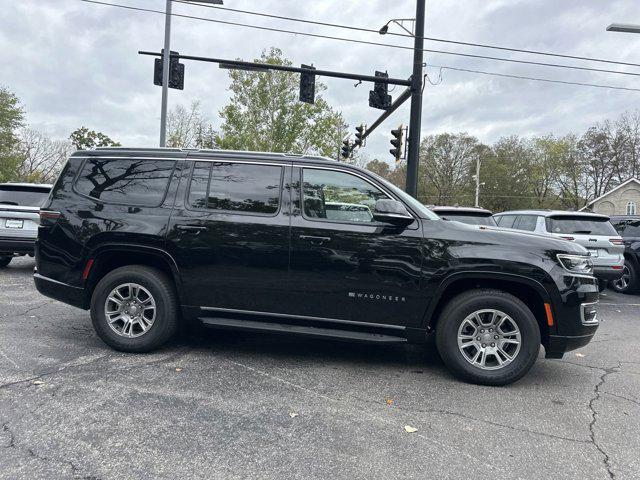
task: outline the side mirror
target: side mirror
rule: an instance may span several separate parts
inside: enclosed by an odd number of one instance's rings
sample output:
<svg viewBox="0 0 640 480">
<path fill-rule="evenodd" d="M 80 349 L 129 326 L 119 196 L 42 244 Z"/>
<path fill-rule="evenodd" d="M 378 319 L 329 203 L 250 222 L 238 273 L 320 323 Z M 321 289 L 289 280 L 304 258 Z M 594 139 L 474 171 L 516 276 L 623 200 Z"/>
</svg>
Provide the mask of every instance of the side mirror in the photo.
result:
<svg viewBox="0 0 640 480">
<path fill-rule="evenodd" d="M 414 220 L 404 205 L 400 201 L 386 199 L 376 200 L 373 215 L 373 219 L 376 221 L 390 224 L 399 227 L 405 227 L 411 224 Z"/>
</svg>

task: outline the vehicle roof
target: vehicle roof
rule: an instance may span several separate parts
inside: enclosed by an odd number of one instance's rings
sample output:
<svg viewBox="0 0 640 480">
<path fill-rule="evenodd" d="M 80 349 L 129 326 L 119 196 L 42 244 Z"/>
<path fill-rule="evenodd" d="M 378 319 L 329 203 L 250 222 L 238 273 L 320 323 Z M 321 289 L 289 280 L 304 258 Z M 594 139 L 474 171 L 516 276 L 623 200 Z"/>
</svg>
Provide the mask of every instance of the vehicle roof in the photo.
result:
<svg viewBox="0 0 640 480">
<path fill-rule="evenodd" d="M 53 185 L 49 184 L 40 184 L 20 182 L 9 182 L 5 183 L 0 183 L 0 188 L 5 187 L 15 187 L 24 188 L 45 189 L 51 189 Z"/>
<path fill-rule="evenodd" d="M 260 161 L 277 160 L 288 160 L 322 162 L 334 164 L 338 162 L 329 158 L 320 156 L 288 153 L 280 153 L 209 149 L 164 148 L 142 148 L 120 147 L 100 147 L 92 150 L 80 150 L 75 152 L 70 156 L 92 156 L 103 155 L 107 153 L 114 156 L 128 156 L 137 155 L 152 156 L 158 158 L 165 158 L 185 157 L 189 155 L 196 157 L 200 156 L 210 158 L 223 157 L 227 159 L 239 157 Z"/>
<path fill-rule="evenodd" d="M 588 212 L 555 210 L 514 210 L 512 211 L 506 211 L 495 214 L 496 216 L 501 215 L 536 215 L 546 217 L 559 217 L 563 216 L 572 217 L 584 217 L 596 219 L 607 219 L 611 218 L 607 215 Z"/>
<path fill-rule="evenodd" d="M 477 207 L 470 207 L 448 206 L 434 206 L 429 208 L 431 211 L 435 212 L 464 213 L 466 214 L 471 213 L 485 214 L 491 216 L 492 212 L 486 209 Z"/>
</svg>

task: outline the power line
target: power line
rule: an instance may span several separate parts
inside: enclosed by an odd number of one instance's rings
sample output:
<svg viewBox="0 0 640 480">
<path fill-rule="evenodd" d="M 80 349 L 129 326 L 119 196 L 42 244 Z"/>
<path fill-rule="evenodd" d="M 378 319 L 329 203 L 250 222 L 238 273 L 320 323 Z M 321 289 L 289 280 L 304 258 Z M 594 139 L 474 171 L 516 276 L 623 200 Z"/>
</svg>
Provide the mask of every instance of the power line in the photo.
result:
<svg viewBox="0 0 640 480">
<path fill-rule="evenodd" d="M 622 65 L 627 66 L 640 67 L 640 64 L 590 57 L 578 56 L 540 51 L 523 49 L 494 45 L 478 43 L 459 41 L 434 37 L 422 37 L 424 40 L 436 42 L 491 49 L 521 53 L 556 57 L 577 60 Z M 378 30 L 362 27 L 303 19 L 285 16 L 219 6 L 206 4 L 201 4 L 195 3 L 198 6 L 251 15 L 316 25 L 325 26 L 363 32 L 380 34 Z M 387 32 L 386 35 L 389 35 L 408 38 L 414 38 L 413 36 L 405 33 Z M 194 6 L 194 2 L 189 2 L 185 0 L 171 0 L 177 3 L 181 3 Z"/>
<path fill-rule="evenodd" d="M 249 28 L 298 35 L 370 45 L 410 50 L 414 47 L 403 46 L 359 40 L 354 39 L 280 29 L 212 19 L 203 17 L 172 13 L 171 15 L 176 17 L 192 19 Z M 640 76 L 640 73 L 624 72 L 556 64 L 508 59 L 503 58 L 468 54 L 435 50 L 423 49 L 427 52 L 501 61 L 551 67 L 555 67 L 569 69 L 636 76 Z M 157 14 L 166 15 L 163 11 L 125 5 L 117 4 L 96 0 L 78 0 L 82 2 L 114 7 Z M 610 88 L 633 91 L 636 89 L 593 84 L 582 84 L 578 82 L 568 82 L 547 80 L 530 77 L 529 80 L 545 81 L 555 83 L 562 83 L 589 86 L 597 86 L 601 88 Z M 507 77 L 510 75 L 504 74 L 494 74 Z M 486 72 L 473 72 L 480 73 L 491 74 Z"/>
<path fill-rule="evenodd" d="M 640 92 L 640 88 L 633 88 L 607 85 L 576 82 L 542 78 L 536 77 L 532 77 L 483 71 L 461 68 L 431 64 L 427 64 L 428 67 L 440 68 L 442 70 L 452 70 L 485 75 L 502 77 L 519 79 L 552 83 L 571 85 L 584 86 L 630 91 Z"/>
</svg>

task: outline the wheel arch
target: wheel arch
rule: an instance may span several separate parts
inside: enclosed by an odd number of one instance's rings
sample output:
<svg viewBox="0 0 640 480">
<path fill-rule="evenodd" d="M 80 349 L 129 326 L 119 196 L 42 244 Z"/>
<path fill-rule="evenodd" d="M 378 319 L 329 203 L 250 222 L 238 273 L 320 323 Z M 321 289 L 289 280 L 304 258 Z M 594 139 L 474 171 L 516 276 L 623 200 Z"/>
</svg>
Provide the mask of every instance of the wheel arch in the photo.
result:
<svg viewBox="0 0 640 480">
<path fill-rule="evenodd" d="M 129 265 L 143 265 L 156 268 L 168 274 L 175 284 L 179 302 L 182 297 L 182 285 L 177 264 L 174 258 L 164 249 L 157 247 L 137 244 L 133 245 L 125 244 L 103 244 L 96 248 L 87 257 L 87 261 L 91 263 L 85 283 L 85 300 L 88 305 L 98 282 L 107 274 L 117 268 Z"/>
<path fill-rule="evenodd" d="M 459 294 L 471 289 L 492 288 L 504 291 L 513 295 L 525 303 L 534 315 L 539 326 L 543 344 L 548 339 L 550 327 L 547 322 L 547 315 L 544 303 L 550 304 L 553 313 L 553 302 L 546 288 L 535 279 L 513 274 L 490 272 L 461 272 L 449 276 L 440 284 L 427 310 L 424 323 L 425 327 L 429 330 L 435 330 L 442 311 L 449 301 Z"/>
</svg>

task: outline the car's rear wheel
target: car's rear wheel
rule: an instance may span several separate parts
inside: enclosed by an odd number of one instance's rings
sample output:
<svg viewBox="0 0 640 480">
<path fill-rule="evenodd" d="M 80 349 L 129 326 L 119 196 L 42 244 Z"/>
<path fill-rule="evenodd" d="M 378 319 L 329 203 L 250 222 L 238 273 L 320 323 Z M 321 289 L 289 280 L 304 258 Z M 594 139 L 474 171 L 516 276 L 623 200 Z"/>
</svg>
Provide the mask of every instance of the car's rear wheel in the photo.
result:
<svg viewBox="0 0 640 480">
<path fill-rule="evenodd" d="M 540 331 L 535 317 L 526 305 L 516 297 L 503 291 L 490 289 L 481 289 L 464 293 L 453 298 L 444 309 L 437 324 L 436 335 L 437 348 L 444 362 L 454 375 L 468 382 L 486 385 L 505 385 L 516 381 L 527 373 L 536 361 L 540 347 Z"/>
<path fill-rule="evenodd" d="M 173 282 L 164 272 L 150 267 L 135 265 L 115 269 L 100 280 L 93 293 L 91 304 L 91 317 L 94 328 L 101 339 L 114 349 L 129 352 L 144 352 L 153 350 L 164 344 L 177 330 L 177 299 Z"/>
<path fill-rule="evenodd" d="M 4 267 L 8 266 L 11 261 L 13 257 L 11 256 L 0 256 L 0 268 L 4 268 Z"/>
<path fill-rule="evenodd" d="M 627 261 L 623 268 L 623 273 L 622 277 L 614 281 L 610 282 L 611 288 L 617 292 L 622 293 L 634 293 L 638 291 L 639 284 L 638 272 L 637 268 L 631 262 Z"/>
</svg>

